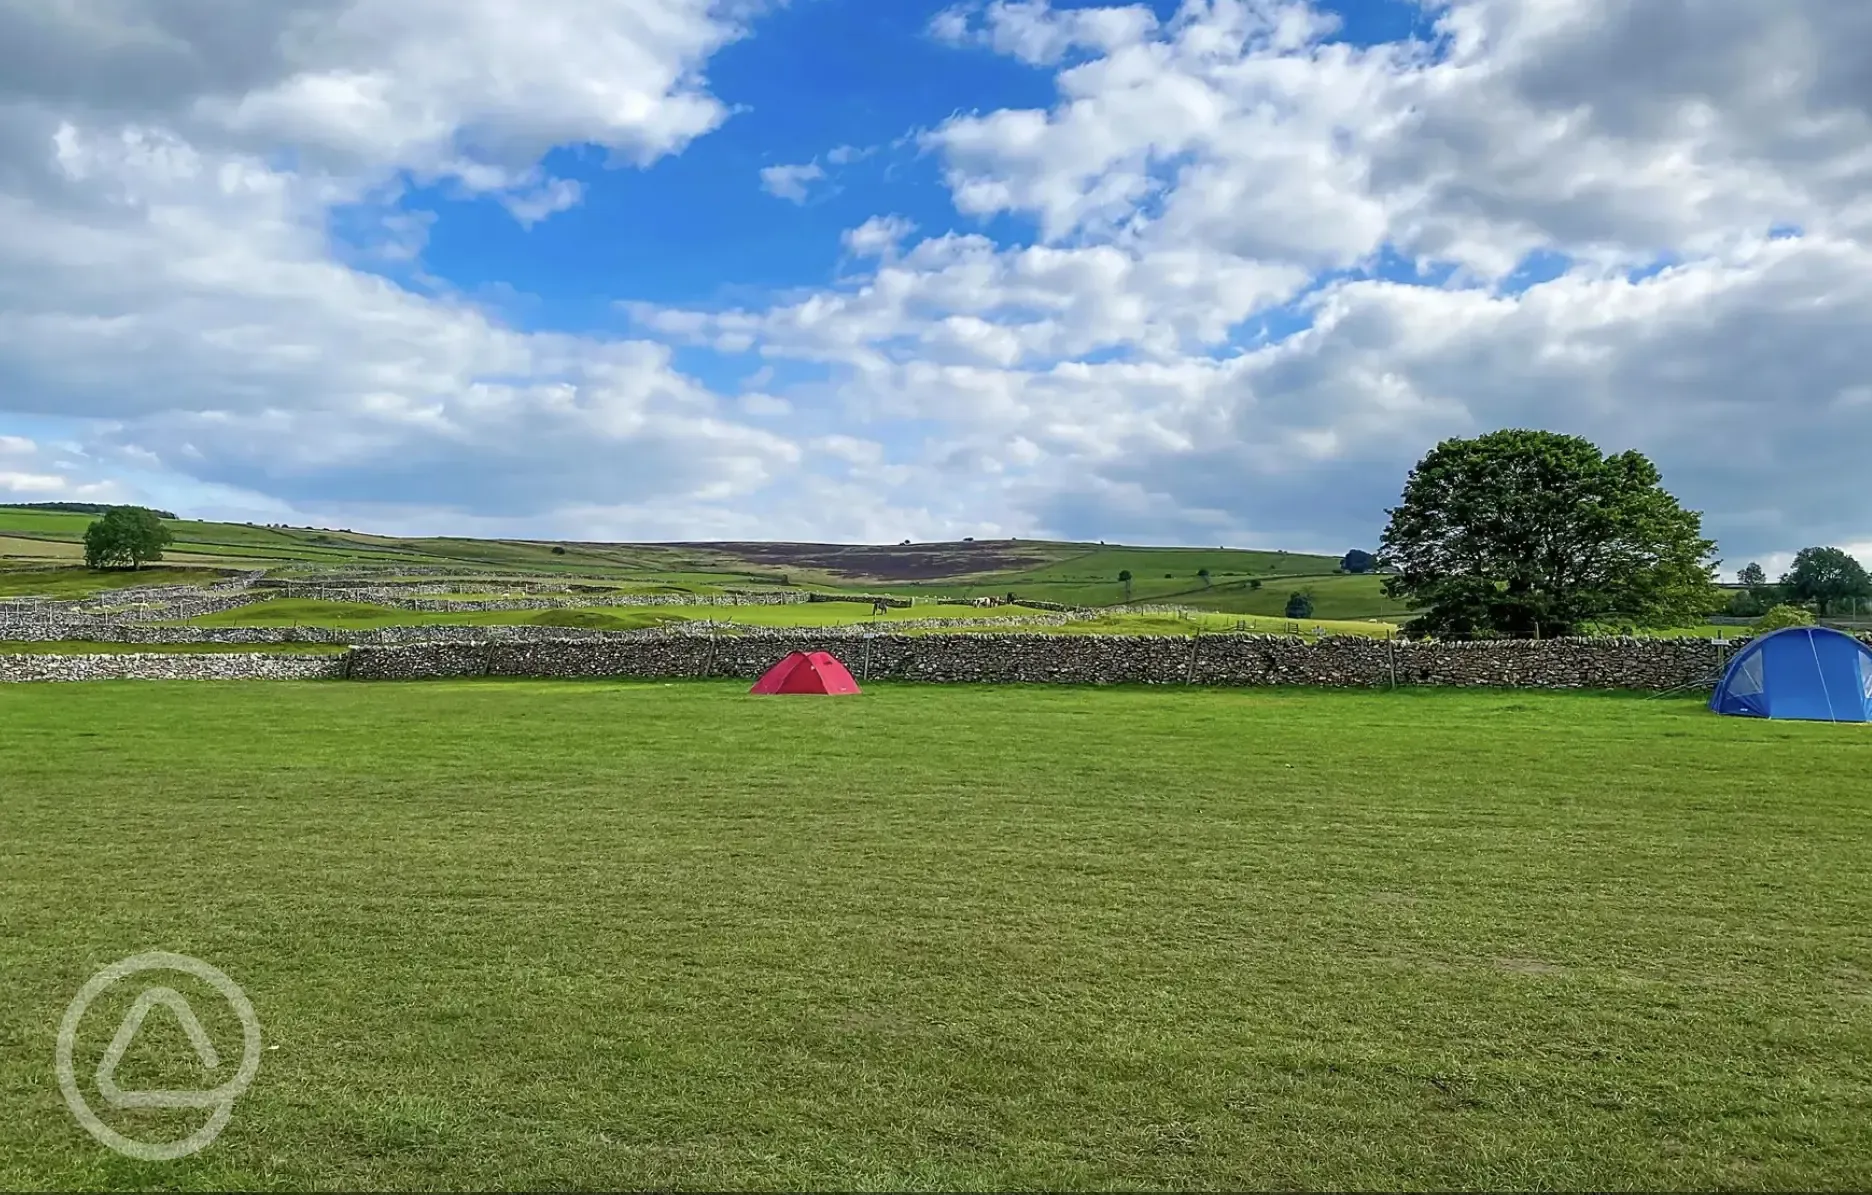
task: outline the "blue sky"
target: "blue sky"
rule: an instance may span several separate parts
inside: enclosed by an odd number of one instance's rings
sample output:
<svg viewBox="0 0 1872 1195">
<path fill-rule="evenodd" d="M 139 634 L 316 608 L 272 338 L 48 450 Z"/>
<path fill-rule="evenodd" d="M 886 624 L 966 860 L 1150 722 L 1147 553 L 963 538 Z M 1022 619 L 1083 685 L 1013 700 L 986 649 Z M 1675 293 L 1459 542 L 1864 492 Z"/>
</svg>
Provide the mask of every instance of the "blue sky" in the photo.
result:
<svg viewBox="0 0 1872 1195">
<path fill-rule="evenodd" d="M 0 13 L 0 373 L 0 497 L 140 499 L 206 516 L 438 532 L 634 539 L 749 537 L 879 540 L 1005 534 L 1334 550 L 1373 543 L 1410 464 L 1443 436 L 1538 425 L 1649 453 L 1732 556 L 1778 560 L 1810 541 L 1872 546 L 1872 527 L 1847 480 L 1872 444 L 1872 294 L 1868 94 L 1859 68 L 1872 20 L 1821 0 L 1729 9 L 1703 20 L 1608 0 L 1193 0 L 1135 5 L 1007 0 L 875 4 L 843 0 L 279 0 L 231 25 L 192 5 L 122 0 L 109 7 L 24 6 Z"/>
<path fill-rule="evenodd" d="M 735 111 L 720 129 L 644 169 L 614 166 L 605 150 L 587 146 L 552 151 L 543 162 L 548 173 L 580 183 L 583 203 L 534 227 L 521 226 L 494 197 L 464 197 L 457 185 L 413 186 L 397 201 L 398 210 L 435 215 L 420 266 L 435 281 L 492 305 L 521 327 L 579 331 L 618 328 L 614 303 L 622 297 L 678 306 L 757 302 L 776 290 L 830 283 L 839 272 L 842 233 L 881 211 L 901 214 L 925 232 L 986 232 L 1003 241 L 1030 240 L 1035 222 L 1013 215 L 986 220 L 957 213 L 941 180 L 941 162 L 913 140 L 958 112 L 1047 107 L 1056 94 L 1052 71 L 976 49 L 945 45 L 929 36 L 930 22 L 951 5 L 935 1 L 798 0 L 759 15 L 748 36 L 725 47 L 706 66 L 711 90 Z M 1429 16 L 1411 0 L 1339 0 L 1318 6 L 1342 22 L 1333 39 L 1368 46 L 1431 32 Z M 800 204 L 778 199 L 759 185 L 762 167 L 817 161 L 831 174 Z M 377 215 L 374 205 L 364 216 L 350 207 L 333 213 L 338 238 Z M 824 160 L 842 146 L 868 155 L 841 167 Z M 1176 15 L 1177 3 L 1158 0 L 1149 6 L 1166 22 Z M 384 270 L 400 282 L 414 281 L 414 270 Z"/>
</svg>

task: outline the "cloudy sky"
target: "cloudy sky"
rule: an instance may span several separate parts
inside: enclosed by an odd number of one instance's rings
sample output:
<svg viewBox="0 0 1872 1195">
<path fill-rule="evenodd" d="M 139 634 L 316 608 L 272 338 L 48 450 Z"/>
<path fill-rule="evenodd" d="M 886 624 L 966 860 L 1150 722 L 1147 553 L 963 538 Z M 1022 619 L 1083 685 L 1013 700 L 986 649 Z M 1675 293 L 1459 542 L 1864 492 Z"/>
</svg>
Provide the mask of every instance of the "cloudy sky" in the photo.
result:
<svg viewBox="0 0 1872 1195">
<path fill-rule="evenodd" d="M 1198 0 L 1120 6 L 995 0 L 0 0 L 0 500 L 141 500 L 196 515 L 417 532 L 649 539 L 740 537 L 879 541 L 1008 535 L 1339 550 L 1373 544 L 1410 464 L 1441 437 L 1542 426 L 1649 453 L 1737 564 L 1814 543 L 1872 544 L 1872 4 L 1840 0 Z"/>
</svg>

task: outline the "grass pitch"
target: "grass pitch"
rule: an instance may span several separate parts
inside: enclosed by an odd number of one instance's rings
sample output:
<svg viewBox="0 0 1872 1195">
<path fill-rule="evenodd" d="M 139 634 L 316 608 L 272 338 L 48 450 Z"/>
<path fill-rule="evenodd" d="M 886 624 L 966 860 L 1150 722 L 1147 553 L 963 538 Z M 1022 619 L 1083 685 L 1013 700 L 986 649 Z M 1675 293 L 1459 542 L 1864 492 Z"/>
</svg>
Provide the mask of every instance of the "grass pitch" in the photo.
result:
<svg viewBox="0 0 1872 1195">
<path fill-rule="evenodd" d="M 1872 825 L 1866 728 L 1721 720 L 1688 701 L 1569 695 L 876 686 L 858 699 L 756 699 L 739 685 L 480 684 L 120 684 L 0 688 L 0 1187 L 241 1187 L 1864 1187 L 1872 1181 Z M 67 1003 L 96 968 L 155 947 L 205 958 L 245 986 L 268 1043 L 256 1080 L 213 1147 L 178 1163 L 136 1164 L 98 1147 L 68 1116 L 53 1079 L 53 1037 Z M 125 1058 L 126 1087 L 202 1085 L 172 1024 Z M 85 1022 L 77 1073 L 88 1078 L 132 991 Z M 220 1042 L 214 999 L 185 989 Z"/>
</svg>

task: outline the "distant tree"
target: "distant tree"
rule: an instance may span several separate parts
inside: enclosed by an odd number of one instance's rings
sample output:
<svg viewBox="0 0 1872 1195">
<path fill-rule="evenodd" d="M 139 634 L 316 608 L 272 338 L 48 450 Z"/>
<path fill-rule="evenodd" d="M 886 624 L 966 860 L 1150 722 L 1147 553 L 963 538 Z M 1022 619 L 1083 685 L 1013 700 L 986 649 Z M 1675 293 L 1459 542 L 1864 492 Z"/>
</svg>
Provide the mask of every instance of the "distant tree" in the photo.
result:
<svg viewBox="0 0 1872 1195">
<path fill-rule="evenodd" d="M 1812 625 L 1815 621 L 1813 614 L 1807 610 L 1797 606 L 1782 604 L 1773 607 L 1764 612 L 1752 625 L 1752 629 L 1758 633 L 1764 633 L 1788 627 Z"/>
<path fill-rule="evenodd" d="M 566 554 L 566 549 L 562 546 L 555 545 L 551 550 L 551 554 L 558 556 L 562 556 Z"/>
<path fill-rule="evenodd" d="M 1576 625 L 1624 618 L 1639 626 L 1678 626 L 1700 621 L 1721 604 L 1714 583 L 1713 542 L 1702 536 L 1700 514 L 1686 510 L 1662 487 L 1656 466 L 1636 451 L 1609 456 L 1583 438 L 1542 431 L 1513 429 L 1439 443 L 1412 471 L 1383 536 L 1378 563 L 1394 573 L 1383 582 L 1386 595 L 1425 611 L 1407 628 L 1411 635 L 1545 637 L 1565 635 Z"/>
<path fill-rule="evenodd" d="M 103 504 L 76 502 L 30 502 L 26 503 L 0 503 L 0 508 L 44 511 L 49 512 L 100 515 L 108 513 L 113 507 Z M 172 512 L 160 510 L 151 511 L 162 519 L 173 520 L 179 517 Z"/>
<path fill-rule="evenodd" d="M 1767 607 L 1753 592 L 1745 590 L 1733 593 L 1724 607 L 1724 613 L 1731 617 L 1752 618 L 1760 616 Z"/>
<path fill-rule="evenodd" d="M 1310 594 L 1303 592 L 1292 592 L 1286 602 L 1285 611 L 1285 617 L 1298 620 L 1313 617 L 1314 607 Z"/>
<path fill-rule="evenodd" d="M 1872 578 L 1855 558 L 1837 547 L 1809 547 L 1797 553 L 1791 568 L 1781 579 L 1781 589 L 1793 601 L 1814 603 L 1821 617 L 1827 617 L 1841 603 L 1872 597 Z"/>
<path fill-rule="evenodd" d="M 1197 576 L 1206 588 L 1212 584 L 1210 568 L 1203 567 L 1198 570 Z"/>
<path fill-rule="evenodd" d="M 1738 571 L 1737 581 L 1746 588 L 1747 602 L 1737 603 L 1732 599 L 1731 604 L 1748 607 L 1750 615 L 1757 615 L 1770 608 L 1783 602 L 1786 596 L 1779 585 L 1769 580 L 1760 564 L 1752 562 Z"/>
<path fill-rule="evenodd" d="M 1251 591 L 1257 591 L 1261 589 L 1263 584 L 1262 580 L 1258 578 L 1251 578 L 1248 583 L 1248 586 Z"/>
<path fill-rule="evenodd" d="M 142 507 L 121 506 L 112 508 L 87 528 L 84 538 L 86 566 L 93 569 L 128 567 L 135 570 L 145 563 L 162 559 L 164 548 L 173 541 L 171 533 L 154 511 Z"/>
<path fill-rule="evenodd" d="M 1342 559 L 1340 567 L 1347 573 L 1358 574 L 1368 573 L 1376 567 L 1377 561 L 1373 554 L 1359 549 L 1354 549 L 1347 552 Z"/>
<path fill-rule="evenodd" d="M 1118 580 L 1123 584 L 1125 593 L 1125 599 L 1127 602 L 1131 600 L 1133 576 L 1130 570 L 1126 569 L 1119 572 L 1118 576 Z"/>
</svg>

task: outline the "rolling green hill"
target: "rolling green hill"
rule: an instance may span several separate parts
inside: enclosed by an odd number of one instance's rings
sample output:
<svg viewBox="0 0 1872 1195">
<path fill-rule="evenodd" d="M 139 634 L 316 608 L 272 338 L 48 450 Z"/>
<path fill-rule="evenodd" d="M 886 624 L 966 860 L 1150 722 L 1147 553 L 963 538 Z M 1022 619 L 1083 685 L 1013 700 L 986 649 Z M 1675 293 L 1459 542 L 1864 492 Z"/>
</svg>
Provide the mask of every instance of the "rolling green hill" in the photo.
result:
<svg viewBox="0 0 1872 1195">
<path fill-rule="evenodd" d="M 266 526 L 178 519 L 167 523 L 175 538 L 164 566 L 188 569 L 191 579 L 209 579 L 213 570 L 264 567 L 289 575 L 297 568 L 371 566 L 391 576 L 442 569 L 457 577 L 495 579 L 558 577 L 662 585 L 703 593 L 725 586 L 787 585 L 846 592 L 885 592 L 929 598 L 963 598 L 1006 595 L 1086 607 L 1167 601 L 1228 614 L 1279 616 L 1294 588 L 1311 589 L 1318 619 L 1395 618 L 1403 609 L 1381 597 L 1377 577 L 1336 575 L 1337 557 L 1286 552 L 1217 548 L 1149 547 L 1029 540 L 1006 540 L 884 545 L 723 542 L 652 544 L 385 536 L 351 530 Z M 75 566 L 91 515 L 0 505 L 0 594 L 80 595 L 106 588 L 172 579 L 152 572 L 92 574 Z"/>
</svg>

